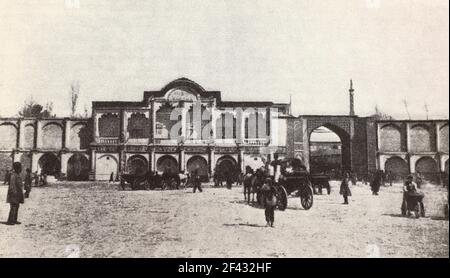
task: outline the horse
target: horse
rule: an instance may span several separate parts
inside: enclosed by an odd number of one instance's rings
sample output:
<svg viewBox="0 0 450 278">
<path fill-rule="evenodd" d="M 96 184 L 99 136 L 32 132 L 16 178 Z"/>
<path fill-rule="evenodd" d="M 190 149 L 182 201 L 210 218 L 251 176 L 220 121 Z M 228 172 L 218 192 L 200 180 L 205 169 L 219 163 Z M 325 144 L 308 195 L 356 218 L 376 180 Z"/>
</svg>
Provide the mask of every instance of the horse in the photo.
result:
<svg viewBox="0 0 450 278">
<path fill-rule="evenodd" d="M 251 198 L 253 203 L 255 202 L 255 195 L 260 189 L 264 183 L 265 178 L 265 174 L 263 169 L 257 169 L 255 173 L 250 167 L 250 169 L 246 169 L 246 174 L 244 177 L 244 198 L 249 204 L 250 202 L 250 195 L 253 197 Z"/>
</svg>

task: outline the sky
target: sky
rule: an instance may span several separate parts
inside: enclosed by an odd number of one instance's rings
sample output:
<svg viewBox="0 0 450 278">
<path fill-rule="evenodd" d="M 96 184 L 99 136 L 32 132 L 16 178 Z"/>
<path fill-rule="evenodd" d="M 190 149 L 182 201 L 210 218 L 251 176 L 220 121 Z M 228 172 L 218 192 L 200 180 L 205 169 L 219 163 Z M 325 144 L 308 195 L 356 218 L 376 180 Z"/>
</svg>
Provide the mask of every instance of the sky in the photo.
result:
<svg viewBox="0 0 450 278">
<path fill-rule="evenodd" d="M 69 87 L 74 82 L 80 83 L 79 113 L 93 101 L 116 100 L 141 101 L 144 90 L 159 90 L 167 83 L 179 77 L 189 78 L 207 89 L 220 90 L 224 100 L 237 101 L 259 100 L 263 101 L 288 102 L 291 95 L 294 115 L 305 114 L 349 114 L 348 90 L 351 77 L 354 84 L 356 113 L 361 116 L 373 114 L 376 107 L 400 120 L 408 117 L 402 100 L 407 102 L 412 119 L 426 119 L 424 105 L 428 104 L 429 118 L 448 118 L 449 112 L 449 17 L 447 0 L 260 0 L 218 0 L 204 1 L 174 0 L 148 1 L 134 0 L 0 0 L 0 116 L 13 116 L 26 99 L 32 97 L 40 103 L 53 102 L 57 116 L 68 116 L 70 112 Z"/>
</svg>

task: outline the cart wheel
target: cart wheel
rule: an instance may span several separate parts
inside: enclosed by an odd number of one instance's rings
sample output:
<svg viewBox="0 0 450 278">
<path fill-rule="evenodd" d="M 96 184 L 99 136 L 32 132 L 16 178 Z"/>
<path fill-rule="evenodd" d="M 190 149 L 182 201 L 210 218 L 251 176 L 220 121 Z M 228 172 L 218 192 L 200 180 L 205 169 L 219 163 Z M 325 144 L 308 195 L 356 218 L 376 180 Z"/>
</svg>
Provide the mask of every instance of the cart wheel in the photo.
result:
<svg viewBox="0 0 450 278">
<path fill-rule="evenodd" d="M 421 217 L 425 217 L 425 209 L 423 203 L 420 203 L 420 213 Z"/>
<path fill-rule="evenodd" d="M 312 207 L 313 203 L 313 191 L 310 185 L 306 185 L 308 186 L 302 186 L 300 190 L 300 197 L 302 206 L 305 210 L 309 210 Z"/>
<path fill-rule="evenodd" d="M 277 202 L 276 208 L 280 210 L 280 211 L 284 211 L 287 207 L 288 199 L 288 195 L 286 189 L 282 186 L 278 186 L 276 190 Z"/>
</svg>

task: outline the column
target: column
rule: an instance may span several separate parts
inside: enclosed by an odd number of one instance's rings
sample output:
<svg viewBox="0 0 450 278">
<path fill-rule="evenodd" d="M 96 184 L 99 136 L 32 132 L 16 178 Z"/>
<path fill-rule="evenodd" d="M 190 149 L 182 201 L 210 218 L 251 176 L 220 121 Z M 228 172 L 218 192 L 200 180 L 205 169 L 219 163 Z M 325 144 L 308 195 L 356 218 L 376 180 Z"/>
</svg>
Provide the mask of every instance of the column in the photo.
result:
<svg viewBox="0 0 450 278">
<path fill-rule="evenodd" d="M 239 149 L 239 158 L 241 159 L 238 159 L 240 163 L 239 167 L 240 166 L 241 173 L 245 173 L 244 162 L 244 151 L 243 149 Z"/>
<path fill-rule="evenodd" d="M 209 167 L 210 175 L 212 176 L 214 172 L 215 164 L 215 151 L 214 147 L 210 147 L 209 150 L 210 150 L 209 155 Z"/>
<path fill-rule="evenodd" d="M 154 148 L 151 148 L 150 151 L 149 159 L 150 161 L 150 171 L 154 172 L 156 168 L 155 153 L 155 152 Z"/>
<path fill-rule="evenodd" d="M 406 159 L 407 159 L 409 167 L 410 173 L 415 173 L 415 161 L 414 156 L 408 155 L 407 155 Z"/>
<path fill-rule="evenodd" d="M 91 152 L 91 167 L 90 171 L 95 173 L 95 169 L 96 155 L 96 150 L 92 149 Z"/>
<path fill-rule="evenodd" d="M 19 130 L 18 143 L 18 147 L 19 149 L 23 149 L 24 144 L 25 140 L 25 133 L 24 135 L 25 124 L 23 120 L 19 120 Z"/>
<path fill-rule="evenodd" d="M 378 123 L 376 123 L 376 130 L 377 146 L 377 151 L 381 151 L 381 143 L 380 128 L 380 124 Z"/>
<path fill-rule="evenodd" d="M 302 158 L 308 171 L 310 171 L 310 148 L 309 143 L 308 124 L 307 119 L 302 119 L 302 125 L 303 145 L 303 156 Z M 294 145 L 295 147 L 295 142 Z"/>
<path fill-rule="evenodd" d="M 36 148 L 40 148 L 42 145 L 42 122 L 39 120 L 37 120 L 36 123 L 35 127 L 36 127 L 35 131 L 36 135 L 35 146 Z"/>
<path fill-rule="evenodd" d="M 440 125 L 441 124 L 437 123 L 435 125 L 435 130 L 436 146 L 436 152 L 440 152 L 440 138 L 439 133 L 440 129 Z"/>
<path fill-rule="evenodd" d="M 217 116 L 216 114 L 217 112 L 214 105 L 211 110 L 211 124 L 212 134 L 212 138 L 211 138 L 214 142 L 216 139 L 216 129 Z"/>
<path fill-rule="evenodd" d="M 182 138 L 186 139 L 187 128 L 186 127 L 186 116 L 187 110 L 184 102 L 182 103 L 181 112 L 181 134 Z"/>
<path fill-rule="evenodd" d="M 67 164 L 70 154 L 68 153 L 63 153 L 63 155 L 62 153 L 60 157 L 61 165 L 61 172 L 65 177 L 67 173 Z"/>
<path fill-rule="evenodd" d="M 180 171 L 185 171 L 185 151 L 182 147 L 180 150 L 179 163 L 180 163 L 179 167 Z"/>
<path fill-rule="evenodd" d="M 64 129 L 65 127 L 64 133 L 64 137 L 63 148 L 69 149 L 70 147 L 70 123 L 69 119 L 65 119 L 64 122 Z"/>
<path fill-rule="evenodd" d="M 245 131 L 244 112 L 243 114 L 242 108 L 237 108 L 236 113 L 236 131 L 237 135 L 236 138 L 237 143 L 243 144 L 244 143 Z"/>
<path fill-rule="evenodd" d="M 101 115 L 102 114 L 97 114 L 94 110 L 92 114 L 93 120 L 94 137 L 94 142 L 98 142 L 99 135 L 99 131 L 98 122 L 99 118 Z"/>
<path fill-rule="evenodd" d="M 151 103 L 151 122 L 152 126 L 151 131 L 151 138 L 150 142 L 155 143 L 155 139 L 156 127 L 156 113 L 154 100 L 152 100 Z M 154 153 L 154 150 L 153 151 Z"/>
<path fill-rule="evenodd" d="M 31 170 L 33 173 L 37 171 L 38 171 L 38 160 L 37 153 L 33 152 L 31 154 Z"/>
<path fill-rule="evenodd" d="M 410 124 L 408 123 L 406 123 L 406 152 L 410 152 L 411 148 L 410 143 Z"/>
</svg>

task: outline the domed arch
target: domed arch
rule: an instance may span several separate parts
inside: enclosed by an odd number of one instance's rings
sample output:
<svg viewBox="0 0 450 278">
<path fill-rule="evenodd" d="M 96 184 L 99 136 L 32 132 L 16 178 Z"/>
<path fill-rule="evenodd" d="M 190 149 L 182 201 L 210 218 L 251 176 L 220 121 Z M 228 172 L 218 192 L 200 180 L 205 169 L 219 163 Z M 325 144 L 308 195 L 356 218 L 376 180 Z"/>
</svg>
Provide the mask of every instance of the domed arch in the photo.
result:
<svg viewBox="0 0 450 278">
<path fill-rule="evenodd" d="M 73 154 L 69 159 L 67 163 L 67 179 L 70 181 L 87 181 L 89 178 L 90 164 L 88 159 L 85 155 L 81 154 Z"/>
<path fill-rule="evenodd" d="M 190 174 L 194 171 L 198 171 L 198 175 L 204 180 L 208 178 L 209 171 L 208 164 L 207 160 L 203 157 L 198 155 L 195 155 L 188 159 L 186 168 L 188 173 Z"/>
<path fill-rule="evenodd" d="M 148 162 L 146 158 L 144 156 L 140 155 L 134 155 L 130 157 L 129 157 L 127 161 L 127 172 L 134 175 L 143 175 L 148 172 Z"/>
<path fill-rule="evenodd" d="M 157 171 L 160 173 L 169 172 L 172 174 L 178 174 L 179 172 L 179 167 L 177 159 L 176 159 L 172 156 L 168 155 L 164 155 L 157 159 Z"/>
<path fill-rule="evenodd" d="M 99 156 L 96 161 L 96 179 L 99 180 L 109 180 L 111 176 L 111 173 L 115 178 L 118 172 L 119 166 L 119 164 L 117 158 L 112 155 L 108 154 L 104 154 L 100 156 Z"/>
<path fill-rule="evenodd" d="M 409 169 L 408 165 L 406 161 L 400 157 L 396 156 L 393 156 L 386 160 L 385 165 L 385 172 L 390 175 L 391 179 L 394 180 L 403 180 L 409 173 Z"/>
</svg>

